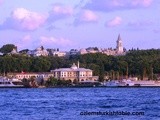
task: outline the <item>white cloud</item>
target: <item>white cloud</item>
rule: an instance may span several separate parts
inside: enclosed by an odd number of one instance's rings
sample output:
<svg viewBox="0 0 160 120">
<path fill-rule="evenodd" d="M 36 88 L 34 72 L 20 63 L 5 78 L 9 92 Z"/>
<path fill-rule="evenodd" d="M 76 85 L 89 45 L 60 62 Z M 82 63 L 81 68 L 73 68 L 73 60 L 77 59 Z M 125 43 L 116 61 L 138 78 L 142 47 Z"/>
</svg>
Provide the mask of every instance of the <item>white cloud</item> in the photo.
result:
<svg viewBox="0 0 160 120">
<path fill-rule="evenodd" d="M 154 0 L 133 0 L 131 4 L 134 6 L 142 6 L 146 7 L 150 6 L 153 1 Z"/>
<path fill-rule="evenodd" d="M 98 20 L 98 16 L 93 12 L 90 10 L 84 10 L 81 14 L 80 19 L 81 21 L 88 22 L 96 22 Z"/>
<path fill-rule="evenodd" d="M 77 25 L 85 23 L 94 23 L 98 22 L 98 17 L 93 11 L 89 10 L 82 10 L 77 16 L 77 17 L 74 22 L 75 25 Z"/>
<path fill-rule="evenodd" d="M 72 46 L 73 44 L 73 42 L 71 40 L 63 38 L 63 37 L 58 38 L 54 37 L 41 36 L 39 39 L 40 39 L 40 45 L 42 45 L 50 47 L 57 46 L 61 47 Z"/>
<path fill-rule="evenodd" d="M 0 0 L 0 6 L 3 2 L 3 0 Z"/>
<path fill-rule="evenodd" d="M 73 15 L 73 8 L 69 6 L 65 6 L 61 4 L 54 4 L 51 11 L 49 12 L 49 16 L 48 20 L 49 22 L 53 22 L 57 20 L 67 18 Z"/>
<path fill-rule="evenodd" d="M 118 16 L 113 19 L 107 22 L 106 21 L 106 26 L 109 27 L 114 27 L 120 25 L 122 22 L 122 18 Z"/>
<path fill-rule="evenodd" d="M 153 0 L 99 0 L 97 3 L 97 0 L 91 0 L 91 1 L 87 3 L 84 7 L 85 9 L 89 9 L 99 11 L 107 12 L 117 10 L 133 9 L 140 8 L 145 8 L 150 6 L 153 2 Z"/>
<path fill-rule="evenodd" d="M 26 49 L 35 49 L 36 47 L 43 46 L 46 48 L 64 48 L 62 47 L 66 48 L 71 46 L 75 44 L 71 41 L 71 40 L 63 38 L 63 37 L 58 38 L 51 36 L 52 37 L 45 36 L 41 36 L 37 39 L 36 40 L 31 37 L 33 36 L 29 35 L 27 35 L 23 36 L 20 40 L 17 41 L 16 46 L 17 46 L 19 50 Z"/>
<path fill-rule="evenodd" d="M 40 27 L 45 23 L 47 16 L 47 15 L 40 14 L 35 12 L 30 11 L 24 8 L 18 8 L 16 9 L 12 12 L 10 17 L 6 19 L 6 21 L 0 25 L 0 29 L 9 29 L 24 30 L 30 30 L 28 31 L 34 30 Z"/>
</svg>

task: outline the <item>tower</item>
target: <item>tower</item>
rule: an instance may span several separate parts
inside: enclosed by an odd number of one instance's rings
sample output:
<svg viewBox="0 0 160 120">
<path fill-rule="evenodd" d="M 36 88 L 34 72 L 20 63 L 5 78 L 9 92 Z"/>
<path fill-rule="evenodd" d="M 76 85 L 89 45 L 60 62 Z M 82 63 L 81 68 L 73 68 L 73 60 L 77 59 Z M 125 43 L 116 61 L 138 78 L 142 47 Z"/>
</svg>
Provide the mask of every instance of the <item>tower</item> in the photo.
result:
<svg viewBox="0 0 160 120">
<path fill-rule="evenodd" d="M 77 67 L 79 68 L 79 61 L 78 59 Z"/>
<path fill-rule="evenodd" d="M 124 52 L 123 49 L 122 40 L 120 34 L 119 35 L 117 41 L 117 43 L 116 50 L 118 54 L 120 54 Z"/>
</svg>

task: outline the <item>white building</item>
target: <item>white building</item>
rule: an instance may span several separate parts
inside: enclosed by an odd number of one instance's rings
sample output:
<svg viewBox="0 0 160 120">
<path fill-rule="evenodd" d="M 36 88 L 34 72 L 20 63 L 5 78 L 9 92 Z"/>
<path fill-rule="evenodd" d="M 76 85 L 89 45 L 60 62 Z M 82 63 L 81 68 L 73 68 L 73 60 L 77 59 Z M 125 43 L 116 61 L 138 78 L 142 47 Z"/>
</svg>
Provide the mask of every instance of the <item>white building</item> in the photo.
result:
<svg viewBox="0 0 160 120">
<path fill-rule="evenodd" d="M 117 43 L 116 50 L 117 54 L 123 54 L 124 52 L 124 50 L 121 37 L 120 36 L 119 34 L 117 41 Z"/>
<path fill-rule="evenodd" d="M 33 77 L 37 79 L 42 79 L 43 77 L 44 80 L 48 80 L 49 77 L 53 77 L 53 74 L 50 72 L 33 72 L 25 73 L 27 72 L 22 72 L 20 73 L 8 73 L 7 76 L 11 78 L 15 78 L 21 80 L 25 78 L 26 79 L 31 79 L 29 78 Z"/>
<path fill-rule="evenodd" d="M 19 54 L 17 50 L 17 49 L 16 45 L 10 53 L 8 53 L 8 55 L 12 55 Z"/>
<path fill-rule="evenodd" d="M 116 56 L 121 55 L 125 55 L 126 53 L 124 50 L 123 43 L 122 45 L 122 40 L 120 36 L 120 33 L 116 42 L 117 43 L 116 48 L 117 49 L 112 49 L 110 48 L 101 50 L 104 52 L 101 52 L 107 55 L 111 55 Z"/>
<path fill-rule="evenodd" d="M 0 56 L 3 56 L 3 54 L 4 53 L 0 52 Z"/>
<path fill-rule="evenodd" d="M 110 48 L 102 49 L 95 47 L 90 47 L 86 49 L 80 49 L 79 54 L 96 53 L 103 53 L 103 54 L 116 56 L 121 55 L 125 55 L 126 53 L 126 51 L 124 51 L 122 40 L 119 34 L 117 41 L 116 42 L 116 48 L 114 49 Z M 79 53 L 77 51 L 75 52 L 74 50 L 74 54 L 75 54 Z"/>
<path fill-rule="evenodd" d="M 79 54 L 84 55 L 82 54 L 87 54 L 88 53 L 86 49 L 82 48 L 81 50 L 80 48 Z"/>
<path fill-rule="evenodd" d="M 43 46 L 42 46 L 34 50 L 32 50 L 27 52 L 28 55 L 36 57 L 43 56 L 48 56 L 48 51 L 46 49 L 45 50 Z"/>
<path fill-rule="evenodd" d="M 71 80 L 72 82 L 76 80 L 77 81 L 82 82 L 87 81 L 94 82 L 98 81 L 98 76 L 93 76 L 93 71 L 89 69 L 81 68 L 79 68 L 79 62 L 77 66 L 74 64 L 70 67 L 72 68 L 61 68 L 53 70 L 50 71 L 52 72 L 54 77 L 61 80 Z"/>
</svg>

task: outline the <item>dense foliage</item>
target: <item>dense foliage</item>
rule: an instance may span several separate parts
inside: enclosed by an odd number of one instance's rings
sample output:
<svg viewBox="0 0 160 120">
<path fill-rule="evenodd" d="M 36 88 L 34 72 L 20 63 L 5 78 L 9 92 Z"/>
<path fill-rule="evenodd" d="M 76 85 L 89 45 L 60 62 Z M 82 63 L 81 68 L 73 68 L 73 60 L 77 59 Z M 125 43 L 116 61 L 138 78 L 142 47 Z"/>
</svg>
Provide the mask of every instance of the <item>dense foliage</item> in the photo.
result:
<svg viewBox="0 0 160 120">
<path fill-rule="evenodd" d="M 103 80 L 104 75 L 108 75 L 109 76 L 113 79 L 118 79 L 127 76 L 137 76 L 142 79 L 146 77 L 150 78 L 151 79 L 156 78 L 156 74 L 160 73 L 160 49 L 156 50 L 154 49 L 150 49 L 152 50 L 132 50 L 128 52 L 125 56 L 106 56 L 108 55 L 98 53 L 94 54 L 89 54 L 73 56 L 67 57 L 69 58 L 63 57 L 30 57 L 22 55 L 15 55 L 9 56 L 11 55 L 0 56 L 0 72 L 1 74 L 11 72 L 19 72 L 23 71 L 28 72 L 46 72 L 51 70 L 52 69 L 70 67 L 74 61 L 76 64 L 79 59 L 80 64 L 80 67 L 90 68 L 94 71 L 94 75 L 98 75 L 100 78 L 100 80 Z"/>
<path fill-rule="evenodd" d="M 10 53 L 14 48 L 18 48 L 14 45 L 12 44 L 5 44 L 7 45 L 3 45 L 0 49 L 0 53 L 1 52 L 5 54 Z"/>
</svg>

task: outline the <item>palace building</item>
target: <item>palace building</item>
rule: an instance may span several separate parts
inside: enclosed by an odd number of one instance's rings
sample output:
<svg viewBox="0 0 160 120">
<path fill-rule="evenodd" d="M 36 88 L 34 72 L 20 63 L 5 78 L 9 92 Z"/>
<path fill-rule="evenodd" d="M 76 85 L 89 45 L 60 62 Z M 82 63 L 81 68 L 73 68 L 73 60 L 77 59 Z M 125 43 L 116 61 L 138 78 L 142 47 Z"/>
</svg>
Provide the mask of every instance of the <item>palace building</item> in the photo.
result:
<svg viewBox="0 0 160 120">
<path fill-rule="evenodd" d="M 124 53 L 124 49 L 122 44 L 122 40 L 120 36 L 120 33 L 117 40 L 116 53 L 119 54 L 123 54 Z"/>
<path fill-rule="evenodd" d="M 126 50 L 124 49 L 122 40 L 120 35 L 119 33 L 118 38 L 116 42 L 116 48 L 103 48 L 105 49 L 94 47 L 90 47 L 86 49 L 80 49 L 79 53 L 78 50 L 77 53 L 74 54 L 76 54 L 80 53 L 78 54 L 96 53 L 100 53 L 108 55 L 118 56 L 121 55 L 125 55 L 126 54 Z"/>
<path fill-rule="evenodd" d="M 81 68 L 79 66 L 79 61 L 77 67 L 75 63 L 72 63 L 74 64 L 70 67 L 72 68 L 61 68 L 53 70 L 50 71 L 52 72 L 54 77 L 61 80 L 71 80 L 72 82 L 76 80 L 76 81 L 81 82 L 94 82 L 98 81 L 98 76 L 93 76 L 93 71 L 91 69 Z"/>
</svg>

